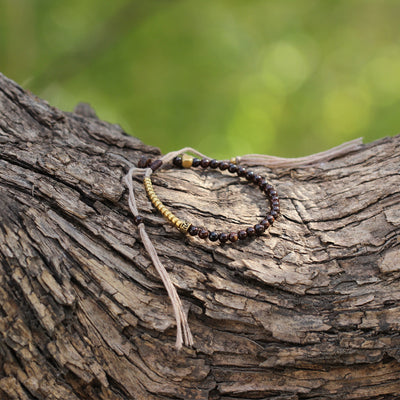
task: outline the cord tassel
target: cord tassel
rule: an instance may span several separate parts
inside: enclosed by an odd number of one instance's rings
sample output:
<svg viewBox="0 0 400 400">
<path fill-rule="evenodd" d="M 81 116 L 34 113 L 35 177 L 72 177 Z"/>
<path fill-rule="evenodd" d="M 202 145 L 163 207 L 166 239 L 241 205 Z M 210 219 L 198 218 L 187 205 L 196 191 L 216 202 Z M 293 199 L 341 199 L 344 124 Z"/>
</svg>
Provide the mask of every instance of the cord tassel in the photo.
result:
<svg viewBox="0 0 400 400">
<path fill-rule="evenodd" d="M 176 346 L 177 350 L 181 349 L 183 343 L 187 346 L 193 346 L 193 339 L 181 301 L 171 281 L 168 273 L 160 260 L 154 247 L 145 230 L 144 224 L 140 224 L 139 229 L 142 241 L 146 249 L 152 260 L 153 264 L 161 278 L 171 300 L 174 311 L 177 327 Z"/>
<path fill-rule="evenodd" d="M 168 273 L 161 262 L 153 245 L 145 229 L 145 226 L 142 222 L 138 227 L 142 241 L 152 261 L 154 266 L 159 274 L 166 289 L 172 304 L 175 316 L 177 328 L 176 343 L 175 345 L 178 350 L 182 348 L 183 343 L 187 346 L 193 346 L 193 337 L 180 299 L 174 286 L 171 281 Z M 137 208 L 133 187 L 132 178 L 135 173 L 135 175 L 139 172 L 136 167 L 132 167 L 129 171 L 124 180 L 129 192 L 128 204 L 132 213 L 135 217 L 139 215 Z"/>
</svg>

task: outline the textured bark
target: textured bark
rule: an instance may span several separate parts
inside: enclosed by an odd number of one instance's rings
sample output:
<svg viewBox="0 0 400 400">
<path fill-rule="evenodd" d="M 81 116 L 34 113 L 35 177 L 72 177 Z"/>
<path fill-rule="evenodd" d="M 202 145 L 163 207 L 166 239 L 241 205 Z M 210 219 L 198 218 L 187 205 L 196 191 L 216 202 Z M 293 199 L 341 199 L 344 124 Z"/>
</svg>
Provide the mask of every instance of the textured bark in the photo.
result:
<svg viewBox="0 0 400 400">
<path fill-rule="evenodd" d="M 400 135 L 361 146 L 359 150 L 326 163 L 303 168 L 254 169 L 267 176 L 280 193 L 282 216 L 267 234 L 254 240 L 224 246 L 184 237 L 156 214 L 147 200 L 139 180 L 135 182 L 138 204 L 145 218 L 148 232 L 184 303 L 195 340 L 194 348 L 175 352 L 175 320 L 167 294 L 142 245 L 128 209 L 126 192 L 121 178 L 143 154 L 155 158 L 160 152 L 125 134 L 120 127 L 100 121 L 83 106 L 75 114 L 59 111 L 0 75 L 0 399 L 287 399 L 394 399 L 400 391 L 400 178 Z M 212 228 L 225 227 L 229 230 L 253 223 L 264 213 L 265 199 L 260 192 L 235 178 L 218 172 L 170 169 L 153 177 L 158 195 L 178 215 Z"/>
</svg>

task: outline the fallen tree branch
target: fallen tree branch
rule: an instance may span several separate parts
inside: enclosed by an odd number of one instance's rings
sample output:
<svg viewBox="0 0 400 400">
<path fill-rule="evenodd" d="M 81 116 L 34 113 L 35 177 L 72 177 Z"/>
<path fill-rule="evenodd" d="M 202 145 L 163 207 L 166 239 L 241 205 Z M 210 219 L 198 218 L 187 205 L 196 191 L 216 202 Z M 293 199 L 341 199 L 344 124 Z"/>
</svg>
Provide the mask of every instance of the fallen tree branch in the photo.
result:
<svg viewBox="0 0 400 400">
<path fill-rule="evenodd" d="M 176 329 L 172 308 L 159 277 L 143 247 L 130 214 L 122 177 L 144 154 L 156 159 L 160 152 L 125 134 L 120 127 L 98 120 L 93 112 L 81 105 L 75 114 L 58 111 L 0 74 L 0 399 L 304 399 L 319 398 L 342 399 L 393 399 L 400 391 L 400 262 L 400 178 L 400 136 L 361 145 L 330 160 L 306 166 L 253 167 L 273 183 L 281 197 L 282 216 L 264 237 L 223 246 L 181 235 L 156 213 L 146 198 L 140 179 L 133 180 L 138 204 L 146 223 L 146 228 L 181 297 L 194 337 L 194 348 L 174 349 Z M 265 200 L 261 193 L 229 176 L 218 172 L 172 169 L 156 175 L 154 182 L 160 198 L 181 216 L 214 229 L 224 225 L 233 230 L 252 222 L 264 213 Z"/>
</svg>

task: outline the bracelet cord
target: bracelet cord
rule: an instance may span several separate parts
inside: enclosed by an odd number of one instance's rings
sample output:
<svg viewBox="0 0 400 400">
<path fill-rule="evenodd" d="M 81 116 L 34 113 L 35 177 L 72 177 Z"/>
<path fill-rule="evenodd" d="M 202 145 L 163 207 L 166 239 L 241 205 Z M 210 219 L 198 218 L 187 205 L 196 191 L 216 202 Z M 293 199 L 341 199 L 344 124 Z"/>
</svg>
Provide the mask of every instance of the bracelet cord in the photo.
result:
<svg viewBox="0 0 400 400">
<path fill-rule="evenodd" d="M 166 208 L 158 198 L 154 191 L 150 177 L 153 172 L 159 168 L 162 164 L 167 163 L 176 158 L 182 153 L 189 152 L 196 155 L 204 160 L 208 160 L 206 156 L 194 149 L 187 147 L 176 151 L 168 153 L 159 159 L 153 162 L 149 159 L 137 167 L 131 167 L 124 178 L 124 182 L 128 189 L 129 196 L 128 199 L 129 208 L 133 216 L 134 223 L 138 226 L 139 233 L 144 246 L 166 289 L 174 311 L 177 329 L 175 346 L 177 350 L 181 349 L 183 344 L 189 347 L 194 343 L 193 338 L 182 303 L 176 289 L 172 283 L 168 273 L 159 258 L 157 252 L 146 231 L 143 219 L 139 214 L 137 207 L 133 186 L 133 175 L 137 176 L 142 174 L 145 166 L 144 181 L 146 192 L 152 203 L 161 213 L 168 220 L 184 233 L 188 232 L 193 236 L 194 232 L 201 238 L 209 237 L 211 241 L 213 239 L 206 230 L 200 230 L 197 228 L 190 230 L 193 226 L 186 221 L 182 221 Z M 228 239 L 233 242 L 241 238 L 252 236 L 256 234 L 255 228 L 250 227 L 246 231 L 239 231 L 238 234 L 230 233 L 232 234 L 221 233 L 218 237 L 221 243 L 225 243 Z M 182 166 L 187 168 L 193 165 L 193 158 L 188 159 L 186 155 L 183 155 Z M 274 221 L 266 218 L 265 223 L 269 225 Z M 260 229 L 264 232 L 265 226 L 260 225 Z M 226 167 L 220 168 L 221 170 L 229 168 L 228 163 Z"/>
<path fill-rule="evenodd" d="M 192 346 L 193 342 L 193 338 L 187 321 L 187 317 L 175 288 L 172 283 L 167 272 L 162 264 L 152 243 L 148 236 L 143 223 L 143 219 L 139 214 L 137 209 L 133 187 L 133 176 L 138 177 L 143 175 L 143 167 L 148 166 L 146 161 L 144 165 L 137 167 L 133 165 L 123 179 L 129 191 L 129 207 L 133 216 L 134 223 L 138 226 L 139 232 L 144 245 L 153 263 L 163 282 L 172 303 L 177 327 L 176 342 L 175 346 L 178 350 L 181 349 L 183 343 L 187 346 Z M 251 154 L 237 157 L 237 160 L 248 166 L 262 166 L 272 168 L 280 167 L 287 168 L 303 167 L 313 165 L 333 159 L 356 150 L 362 145 L 362 139 L 359 138 L 336 147 L 325 152 L 306 157 L 290 159 L 258 154 Z M 181 149 L 167 154 L 160 158 L 161 163 L 167 163 L 183 153 L 189 152 L 201 158 L 207 157 L 191 147 L 186 147 Z M 150 167 L 145 169 L 145 177 L 149 177 L 153 171 Z M 218 236 L 227 242 L 228 236 L 225 232 Z"/>
</svg>

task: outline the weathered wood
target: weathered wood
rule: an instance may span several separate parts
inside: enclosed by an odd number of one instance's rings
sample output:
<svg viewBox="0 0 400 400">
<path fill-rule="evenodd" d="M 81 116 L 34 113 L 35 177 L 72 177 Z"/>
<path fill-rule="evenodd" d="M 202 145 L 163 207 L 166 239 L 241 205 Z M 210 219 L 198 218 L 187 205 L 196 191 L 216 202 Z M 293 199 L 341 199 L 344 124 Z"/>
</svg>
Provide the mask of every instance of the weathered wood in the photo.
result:
<svg viewBox="0 0 400 400">
<path fill-rule="evenodd" d="M 0 399 L 7 399 L 308 399 L 394 399 L 400 391 L 400 178 L 400 135 L 362 146 L 358 151 L 313 167 L 290 169 L 255 169 L 268 176 L 279 192 L 283 216 L 266 236 L 253 240 L 224 246 L 184 237 L 153 211 L 138 180 L 135 184 L 139 206 L 145 217 L 148 231 L 183 300 L 195 338 L 194 348 L 174 351 L 175 323 L 168 297 L 141 244 L 127 207 L 127 196 L 121 178 L 144 153 L 154 158 L 160 152 L 125 134 L 120 127 L 100 121 L 83 106 L 77 114 L 59 111 L 0 75 Z M 173 170 L 157 173 L 154 180 L 157 193 L 176 214 L 209 227 L 233 229 L 255 222 L 264 213 L 265 199 L 260 192 L 233 177 L 213 171 Z"/>
</svg>

